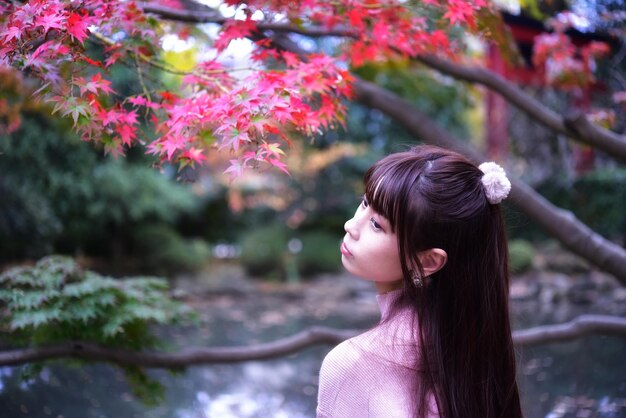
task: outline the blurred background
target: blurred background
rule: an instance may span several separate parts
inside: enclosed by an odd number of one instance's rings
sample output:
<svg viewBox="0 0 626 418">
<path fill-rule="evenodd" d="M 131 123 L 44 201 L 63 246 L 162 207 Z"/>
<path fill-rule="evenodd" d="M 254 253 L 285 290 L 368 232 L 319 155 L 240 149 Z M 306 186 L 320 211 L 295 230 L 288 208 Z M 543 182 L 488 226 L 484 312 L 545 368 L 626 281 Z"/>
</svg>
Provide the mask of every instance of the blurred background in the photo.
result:
<svg viewBox="0 0 626 418">
<path fill-rule="evenodd" d="M 379 111 L 349 102 L 345 126 L 323 133 L 313 141 L 294 141 L 286 161 L 290 172 L 251 170 L 232 182 L 223 172 L 230 156 L 216 153 L 204 168 L 152 167 L 156 162 L 141 149 L 131 149 L 123 159 L 107 155 L 96 145 L 83 142 L 72 132 L 71 121 L 51 114 L 51 108 L 29 98 L 36 86 L 23 76 L 6 70 L 0 76 L 0 117 L 7 128 L 0 136 L 0 262 L 5 273 L 15 266 L 32 266 L 49 255 L 64 255 L 71 268 L 118 280 L 140 276 L 157 276 L 167 280 L 168 295 L 195 311 L 193 322 L 149 327 L 169 351 L 192 346 L 238 346 L 287 337 L 313 324 L 360 330 L 375 325 L 378 312 L 372 287 L 342 271 L 339 250 L 344 223 L 359 205 L 364 171 L 380 157 L 421 142 Z M 60 362 L 0 368 L 0 417 L 314 417 L 319 365 L 330 347 L 321 345 L 275 360 L 191 367 L 174 373 L 156 370 L 134 374 L 109 365 Z M 438 74 L 424 66 L 397 62 L 359 66 L 354 73 L 403 97 L 457 137 L 463 138 L 496 159 L 507 161 L 513 175 L 526 181 L 554 204 L 571 211 L 594 230 L 624 247 L 626 231 L 626 167 L 607 155 L 537 125 L 523 113 L 482 88 Z M 511 251 L 513 321 L 516 329 L 567 321 L 585 313 L 626 316 L 626 289 L 614 278 L 567 251 L 507 201 L 505 208 Z M 626 417 L 626 338 L 593 334 L 570 342 L 533 346 L 519 351 L 519 376 L 526 417 Z M 612 58 L 597 62 L 597 83 L 576 91 L 531 83 L 533 66 L 523 66 L 507 76 L 556 111 L 565 112 L 573 102 L 611 129 L 622 133 L 626 125 L 624 106 L 612 100 L 613 92 L 626 89 L 623 37 Z M 520 11 L 506 12 L 507 24 L 522 33 L 573 4 L 564 2 L 528 2 Z M 619 12 L 619 2 L 578 2 L 593 26 L 582 34 L 590 39 L 600 38 L 625 20 L 603 22 L 603 13 Z M 133 68 L 113 67 L 114 90 L 123 95 L 137 94 L 140 83 Z M 197 52 L 193 45 L 173 47 L 162 59 L 183 69 Z M 493 69 L 501 59 L 490 45 L 475 45 L 469 51 Z M 181 80 L 156 72 L 152 73 L 174 88 Z M 333 48 L 332 42 L 320 40 L 319 48 Z M 0 342 L 0 348 L 10 347 L 15 341 Z"/>
</svg>

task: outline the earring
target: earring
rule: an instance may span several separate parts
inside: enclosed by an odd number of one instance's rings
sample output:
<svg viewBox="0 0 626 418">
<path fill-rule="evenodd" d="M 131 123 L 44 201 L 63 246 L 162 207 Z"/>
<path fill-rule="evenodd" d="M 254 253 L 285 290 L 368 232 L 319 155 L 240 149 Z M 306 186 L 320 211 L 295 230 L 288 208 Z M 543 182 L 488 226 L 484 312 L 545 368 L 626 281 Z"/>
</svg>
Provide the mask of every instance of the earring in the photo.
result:
<svg viewBox="0 0 626 418">
<path fill-rule="evenodd" d="M 418 288 L 422 287 L 424 283 L 423 280 L 423 279 L 416 271 L 412 270 L 411 270 L 410 274 L 411 278 L 412 283 L 413 281 L 414 286 Z M 423 278 L 425 279 L 428 277 L 427 276 Z"/>
</svg>

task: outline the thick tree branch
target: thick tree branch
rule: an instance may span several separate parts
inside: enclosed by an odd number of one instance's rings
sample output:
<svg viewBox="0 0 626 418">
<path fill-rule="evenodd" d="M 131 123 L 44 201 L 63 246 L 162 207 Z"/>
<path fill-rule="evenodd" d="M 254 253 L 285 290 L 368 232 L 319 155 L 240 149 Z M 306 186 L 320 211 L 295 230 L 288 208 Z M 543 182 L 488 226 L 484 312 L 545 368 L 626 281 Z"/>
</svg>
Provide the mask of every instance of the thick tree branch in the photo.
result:
<svg viewBox="0 0 626 418">
<path fill-rule="evenodd" d="M 138 3 L 144 12 L 157 15 L 163 19 L 189 23 L 215 23 L 221 25 L 227 20 L 217 11 L 207 6 L 200 10 L 188 10 L 168 7 L 152 3 Z M 356 32 L 348 28 L 339 27 L 331 29 L 320 27 L 307 27 L 281 23 L 264 22 L 260 21 L 257 24 L 257 29 L 262 32 L 269 31 L 277 33 L 294 33 L 304 35 L 310 37 L 326 37 L 330 36 L 345 37 L 354 37 Z"/>
<path fill-rule="evenodd" d="M 212 23 L 221 24 L 225 23 L 227 19 L 218 11 L 208 6 L 202 5 L 199 3 L 196 4 L 199 9 L 186 9 L 169 7 L 154 3 L 146 2 L 138 2 L 137 5 L 146 13 L 154 14 L 165 20 L 172 20 L 184 23 Z"/>
<path fill-rule="evenodd" d="M 590 334 L 617 335 L 626 336 L 626 318 L 601 315 L 582 315 L 566 323 L 540 326 L 524 330 L 518 330 L 513 332 L 513 337 L 514 343 L 517 347 L 566 341 Z"/>
<path fill-rule="evenodd" d="M 264 360 L 292 354 L 308 347 L 320 344 L 336 344 L 357 334 L 356 330 L 343 330 L 321 327 L 312 327 L 289 337 L 268 343 L 239 347 L 193 348 L 174 353 L 136 352 L 106 347 L 84 342 L 73 342 L 51 347 L 29 348 L 0 352 L 0 366 L 14 366 L 39 361 L 66 358 L 73 358 L 94 361 L 108 362 L 123 366 L 136 366 L 152 368 L 179 368 L 202 364 L 230 363 L 255 360 Z M 565 341 L 581 337 L 588 334 L 596 333 L 626 336 L 626 318 L 594 315 L 583 315 L 567 323 L 561 324 L 541 326 L 525 330 L 515 331 L 513 335 L 514 343 L 518 346 L 524 346 Z"/>
<path fill-rule="evenodd" d="M 622 283 L 626 283 L 626 250 L 598 234 L 581 222 L 570 212 L 556 207 L 520 180 L 512 179 L 511 199 L 520 209 L 573 252 L 584 258 L 599 268 L 616 276 Z M 354 85 L 357 100 L 366 105 L 378 109 L 405 127 L 409 132 L 426 142 L 458 151 L 479 163 L 485 161 L 484 157 L 468 143 L 454 137 L 436 124 L 433 120 L 407 101 L 385 89 L 361 79 L 356 79 Z"/>
<path fill-rule="evenodd" d="M 484 68 L 463 66 L 432 56 L 417 56 L 418 60 L 428 66 L 442 73 L 464 81 L 480 84 L 498 93 L 512 104 L 525 112 L 535 120 L 553 131 L 567 135 L 579 141 L 597 148 L 626 162 L 626 137 L 592 124 L 583 114 L 579 112 L 563 117 L 550 109 L 515 85 L 497 74 Z"/>
<path fill-rule="evenodd" d="M 29 348 L 0 352 L 0 365 L 11 366 L 45 360 L 63 358 L 75 358 L 92 361 L 102 361 L 109 362 L 124 366 L 137 366 L 155 368 L 177 368 L 199 364 L 227 363 L 275 358 L 295 353 L 310 346 L 318 344 L 334 344 L 356 335 L 357 331 L 335 329 L 323 327 L 311 327 L 292 336 L 267 343 L 238 347 L 191 348 L 175 353 L 137 352 L 110 348 L 86 342 L 69 342 L 61 345 L 49 347 Z"/>
</svg>

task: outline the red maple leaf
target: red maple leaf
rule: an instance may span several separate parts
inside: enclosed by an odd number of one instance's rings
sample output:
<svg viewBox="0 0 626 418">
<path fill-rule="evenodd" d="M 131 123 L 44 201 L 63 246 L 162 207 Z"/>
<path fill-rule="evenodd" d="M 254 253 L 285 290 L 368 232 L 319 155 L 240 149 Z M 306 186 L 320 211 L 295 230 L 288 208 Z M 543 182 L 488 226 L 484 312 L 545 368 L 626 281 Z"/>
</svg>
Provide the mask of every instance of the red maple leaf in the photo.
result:
<svg viewBox="0 0 626 418">
<path fill-rule="evenodd" d="M 357 8 L 359 9 L 355 8 L 348 12 L 348 16 L 350 24 L 352 27 L 358 30 L 364 28 L 364 18 L 368 15 L 364 13 L 363 9 Z"/>
<path fill-rule="evenodd" d="M 7 43 L 14 39 L 20 39 L 22 35 L 22 30 L 20 27 L 16 26 L 10 26 L 2 38 L 2 44 Z"/>
<path fill-rule="evenodd" d="M 81 95 L 84 95 L 87 91 L 97 95 L 99 91 L 108 94 L 114 91 L 110 88 L 111 82 L 105 79 L 103 79 L 101 73 L 97 73 L 92 76 L 90 81 L 86 81 L 83 77 L 78 77 L 75 79 L 75 83 L 80 89 Z"/>
<path fill-rule="evenodd" d="M 225 23 L 219 36 L 214 45 L 216 49 L 220 52 L 227 48 L 232 40 L 240 38 L 245 38 L 257 31 L 256 22 L 248 18 L 245 20 L 231 20 Z"/>
<path fill-rule="evenodd" d="M 60 29 L 63 27 L 62 22 L 64 17 L 53 11 L 47 11 L 42 15 L 37 17 L 35 21 L 35 25 L 39 25 L 43 27 L 45 34 L 51 29 Z"/>
<path fill-rule="evenodd" d="M 119 135 L 124 145 L 131 146 L 132 140 L 136 138 L 136 128 L 130 125 L 126 124 L 121 124 L 116 127 L 115 130 Z"/>
<path fill-rule="evenodd" d="M 84 55 L 83 60 L 86 62 L 92 65 L 97 67 L 104 68 L 104 65 L 99 61 L 93 60 L 90 58 Z"/>
<path fill-rule="evenodd" d="M 228 174 L 231 180 L 231 181 L 236 178 L 241 177 L 246 166 L 245 162 L 240 161 L 237 159 L 231 159 L 230 161 L 230 165 L 224 172 L 224 174 Z"/>
<path fill-rule="evenodd" d="M 449 20 L 451 24 L 460 23 L 473 23 L 473 13 L 474 11 L 472 5 L 467 2 L 458 0 L 454 0 L 449 3 L 448 8 L 446 12 L 443 17 Z"/>
<path fill-rule="evenodd" d="M 72 12 L 67 19 L 67 25 L 66 29 L 67 33 L 71 35 L 77 41 L 82 44 L 89 35 L 88 27 L 91 23 L 86 15 L 80 15 L 76 13 Z"/>
<path fill-rule="evenodd" d="M 184 159 L 188 160 L 192 166 L 196 163 L 201 163 L 207 159 L 202 150 L 197 148 L 191 147 L 182 153 L 180 157 L 181 160 Z"/>
<path fill-rule="evenodd" d="M 176 94 L 171 93 L 167 91 L 163 91 L 159 92 L 159 94 L 163 99 L 164 102 L 168 104 L 173 104 L 177 102 L 179 98 Z"/>
<path fill-rule="evenodd" d="M 281 55 L 285 62 L 288 67 L 294 67 L 298 66 L 301 62 L 299 56 L 291 52 L 287 51 L 283 51 L 282 50 Z"/>
<path fill-rule="evenodd" d="M 275 158 L 270 158 L 266 161 L 269 163 L 273 166 L 274 166 L 278 168 L 285 173 L 289 175 L 290 175 L 289 170 L 288 172 L 286 164 L 279 160 Z"/>
</svg>

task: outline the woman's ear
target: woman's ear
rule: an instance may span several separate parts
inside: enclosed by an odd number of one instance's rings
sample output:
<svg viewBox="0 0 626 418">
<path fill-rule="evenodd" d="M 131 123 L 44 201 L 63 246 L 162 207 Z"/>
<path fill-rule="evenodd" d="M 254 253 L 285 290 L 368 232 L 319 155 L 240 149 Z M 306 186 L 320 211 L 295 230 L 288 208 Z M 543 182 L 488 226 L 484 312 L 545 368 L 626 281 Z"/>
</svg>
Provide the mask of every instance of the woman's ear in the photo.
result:
<svg viewBox="0 0 626 418">
<path fill-rule="evenodd" d="M 442 249 L 436 248 L 432 248 L 418 253 L 418 258 L 423 268 L 425 276 L 429 276 L 440 270 L 446 264 L 447 260 L 447 253 Z"/>
</svg>

